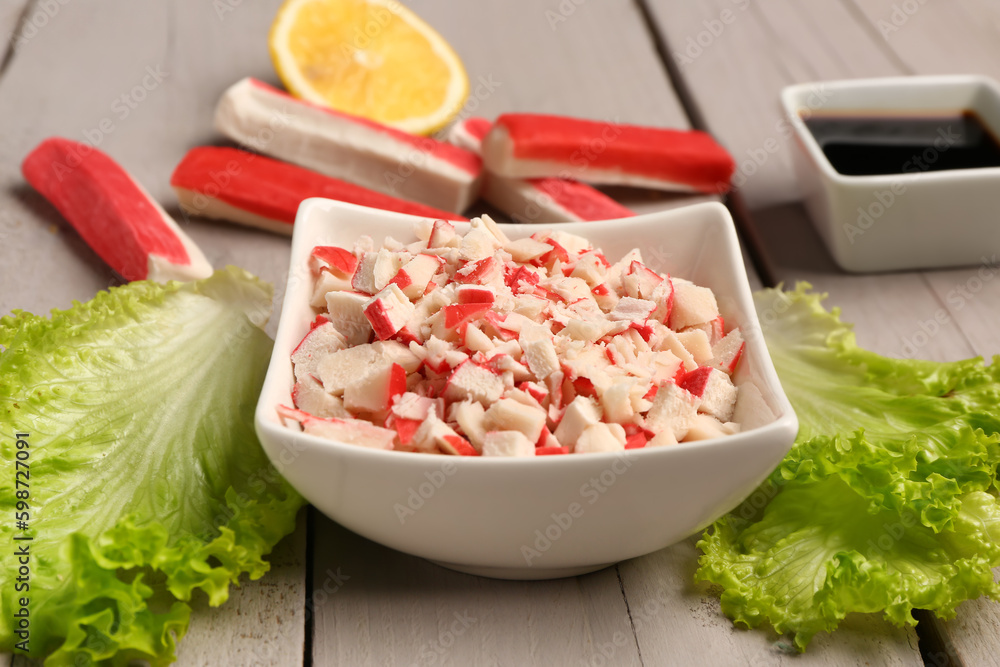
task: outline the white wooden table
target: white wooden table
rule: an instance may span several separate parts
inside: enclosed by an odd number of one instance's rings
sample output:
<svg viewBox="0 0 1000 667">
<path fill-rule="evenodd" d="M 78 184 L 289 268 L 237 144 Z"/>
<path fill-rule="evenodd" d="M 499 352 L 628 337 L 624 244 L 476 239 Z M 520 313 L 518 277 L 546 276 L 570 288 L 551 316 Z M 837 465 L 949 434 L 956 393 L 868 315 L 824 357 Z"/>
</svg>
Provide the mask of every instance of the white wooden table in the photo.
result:
<svg viewBox="0 0 1000 667">
<path fill-rule="evenodd" d="M 198 608 L 178 654 L 180 665 L 884 665 L 1000 664 L 1000 606 L 986 600 L 962 604 L 958 618 L 944 624 L 927 615 L 916 629 L 899 629 L 873 617 L 850 617 L 834 635 L 819 635 L 804 656 L 789 655 L 780 636 L 737 630 L 719 611 L 717 594 L 693 583 L 696 555 L 692 540 L 590 575 L 548 582 L 495 581 L 459 574 L 373 544 L 312 511 L 303 511 L 297 531 L 277 547 L 268 576 L 243 585 L 221 609 Z M 413 0 L 408 4 L 442 33 L 461 55 L 472 81 L 474 113 L 490 117 L 504 111 L 550 112 L 654 125 L 708 129 L 741 161 L 775 135 L 780 87 L 794 82 L 880 75 L 950 72 L 982 73 L 1000 78 L 1000 5 L 993 0 L 928 0 L 884 37 L 879 27 L 892 20 L 894 0 L 539 0 L 477 1 Z M 51 207 L 23 183 L 18 166 L 26 152 L 51 134 L 96 143 L 133 173 L 168 209 L 180 216 L 167 179 L 188 148 L 222 140 L 210 126 L 214 104 L 225 87 L 247 75 L 274 82 L 265 36 L 280 0 L 142 3 L 126 0 L 0 0 L 0 58 L 0 308 L 2 314 L 16 307 L 39 312 L 89 298 L 116 280 Z M 750 279 L 810 280 L 855 324 L 861 345 L 896 356 L 925 320 L 944 310 L 949 322 L 919 352 L 924 357 L 943 360 L 1000 352 L 1000 283 L 987 282 L 960 310 L 950 310 L 945 294 L 971 277 L 977 268 L 870 276 L 848 276 L 835 268 L 801 208 L 785 140 L 747 179 L 735 199 L 756 260 Z M 283 289 L 288 239 L 233 226 L 190 220 L 183 223 L 214 265 L 239 264 Z M 608 191 L 639 212 L 690 203 L 699 199 L 619 189 Z M 148 67 L 163 81 L 139 92 Z M 122 94 L 136 103 L 123 112 Z"/>
</svg>

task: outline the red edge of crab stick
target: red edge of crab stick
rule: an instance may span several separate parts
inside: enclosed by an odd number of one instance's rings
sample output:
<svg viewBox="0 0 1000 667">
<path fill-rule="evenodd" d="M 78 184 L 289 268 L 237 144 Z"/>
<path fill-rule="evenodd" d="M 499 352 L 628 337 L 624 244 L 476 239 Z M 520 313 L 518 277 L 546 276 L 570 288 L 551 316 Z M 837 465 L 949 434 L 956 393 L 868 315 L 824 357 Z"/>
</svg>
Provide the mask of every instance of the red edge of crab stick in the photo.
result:
<svg viewBox="0 0 1000 667">
<path fill-rule="evenodd" d="M 212 268 L 199 249 L 162 208 L 126 171 L 106 154 L 88 145 L 57 137 L 43 140 L 24 160 L 21 167 L 25 179 L 65 217 L 90 247 L 113 269 L 126 280 L 194 280 L 211 276 Z"/>
<path fill-rule="evenodd" d="M 283 234 L 291 234 L 298 207 L 302 200 L 311 197 L 323 197 L 354 204 L 430 218 L 466 219 L 453 213 L 392 197 L 297 166 L 233 148 L 205 146 L 191 149 L 176 167 L 171 177 L 171 182 L 183 210 L 189 214 L 235 222 Z"/>
<path fill-rule="evenodd" d="M 219 101 L 215 114 L 215 126 L 219 131 L 242 145 L 283 160 L 393 196 L 460 213 L 478 197 L 482 165 L 480 157 L 470 152 L 430 138 L 416 136 L 367 119 L 340 112 L 298 99 L 255 79 L 245 78 L 229 88 Z"/>
<path fill-rule="evenodd" d="M 634 212 L 618 203 L 600 191 L 580 182 L 561 178 L 515 179 L 488 172 L 484 177 L 482 196 L 493 205 L 511 216 L 515 222 L 538 223 L 545 224 L 566 221 L 588 221 L 612 219 L 635 216 Z M 449 132 L 449 139 L 452 143 L 477 153 L 482 150 L 482 141 L 487 136 L 492 124 L 484 118 L 471 117 L 454 124 Z"/>
<path fill-rule="evenodd" d="M 458 121 L 449 128 L 447 140 L 454 145 L 477 154 L 481 154 L 482 143 L 492 127 L 492 122 L 485 118 L 479 117 L 468 117 Z"/>
<path fill-rule="evenodd" d="M 658 189 L 720 193 L 728 190 L 735 163 L 727 151 L 705 132 L 646 127 L 540 114 L 504 114 L 498 118 L 483 144 L 483 159 L 489 171 L 511 178 L 529 178 L 551 176 L 571 177 L 593 183 L 625 185 Z"/>
</svg>

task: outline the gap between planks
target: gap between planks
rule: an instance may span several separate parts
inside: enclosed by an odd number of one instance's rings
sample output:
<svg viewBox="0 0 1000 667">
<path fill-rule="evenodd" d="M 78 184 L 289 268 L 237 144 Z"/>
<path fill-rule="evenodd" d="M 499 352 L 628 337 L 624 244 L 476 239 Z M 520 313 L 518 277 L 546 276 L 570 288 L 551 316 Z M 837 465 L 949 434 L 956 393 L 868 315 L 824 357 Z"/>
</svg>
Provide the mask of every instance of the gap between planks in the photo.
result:
<svg viewBox="0 0 1000 667">
<path fill-rule="evenodd" d="M 641 594 L 629 620 L 630 597 L 642 584 L 635 570 L 620 566 L 577 578 L 537 582 L 517 582 L 483 579 L 457 573 L 371 543 L 322 517 L 317 517 L 314 580 L 318 584 L 335 579 L 338 571 L 351 577 L 315 613 L 314 664 L 397 664 L 412 660 L 447 631 L 454 613 L 468 611 L 478 619 L 435 663 L 440 664 L 601 664 L 603 650 L 613 653 L 611 664 L 640 664 L 638 636 L 631 630 L 635 615 L 644 611 Z M 412 8 L 437 28 L 462 57 L 472 82 L 491 77 L 501 85 L 478 102 L 475 114 L 492 117 L 505 111 L 552 112 L 662 126 L 687 127 L 688 123 L 637 10 L 627 1 L 578 4 L 567 22 L 552 30 L 545 25 L 544 11 L 550 7 L 525 0 L 500 4 L 425 2 L 414 2 Z M 609 188 L 613 195 L 640 213 L 705 200 Z M 673 632 L 662 615 L 646 617 L 646 635 L 660 634 L 671 642 L 687 640 L 683 633 Z M 728 634 L 730 622 L 716 613 L 709 636 Z M 678 596 L 663 604 L 684 616 L 686 605 Z M 655 561 L 663 567 L 675 567 L 693 554 L 685 552 L 673 560 Z M 469 26 L 490 24 L 488 31 L 469 30 Z M 685 573 L 669 573 L 675 580 L 684 580 Z"/>
<path fill-rule="evenodd" d="M 754 223 L 742 193 L 733 190 L 723 200 L 730 212 L 738 232 L 744 257 L 749 259 L 754 273 L 764 287 L 774 287 L 777 283 L 776 270 Z M 636 0 L 644 22 L 660 59 L 664 67 L 692 128 L 703 131 L 709 131 L 708 125 L 686 80 L 681 74 L 677 63 L 673 57 L 663 32 L 657 29 L 650 8 L 648 0 Z"/>
<path fill-rule="evenodd" d="M 777 0 L 705 2 L 697 6 L 670 0 L 646 0 L 659 30 L 676 44 L 685 44 L 725 10 L 740 6 L 736 19 L 682 70 L 707 112 L 709 125 L 742 161 L 774 134 L 773 123 L 781 119 L 776 97 L 782 85 L 803 81 L 916 73 L 976 72 L 1000 76 L 1000 11 L 982 0 L 962 0 L 959 4 L 921 3 L 917 13 L 905 16 L 905 24 L 882 38 L 878 22 L 889 19 L 899 3 L 888 0 L 803 4 Z M 844 275 L 832 263 L 800 206 L 786 202 L 797 191 L 785 145 L 750 178 L 745 189 L 764 237 L 786 279 L 810 279 L 815 287 L 832 293 L 828 305 L 843 306 L 845 320 L 855 322 L 860 344 L 890 356 L 917 356 L 945 360 L 997 353 L 1000 343 L 996 334 L 1000 284 L 976 278 L 980 267 L 919 273 L 860 276 Z M 996 641 L 1000 620 L 997 604 L 986 600 L 964 602 L 955 621 L 932 620 L 950 645 L 943 655 L 968 664 L 997 664 Z M 944 321 L 922 346 L 912 344 L 934 319 Z"/>
<path fill-rule="evenodd" d="M 164 178 L 178 155 L 190 145 L 204 141 L 204 137 L 213 137 L 208 116 L 202 117 L 206 111 L 205 99 L 214 102 L 216 92 L 249 69 L 259 74 L 270 69 L 261 65 L 264 61 L 260 54 L 241 54 L 204 53 L 198 52 L 178 63 L 180 76 L 184 78 L 198 98 L 182 96 L 183 90 L 173 89 L 171 105 L 152 101 L 142 108 L 151 110 L 136 115 L 118 127 L 119 134 L 102 147 L 118 157 L 138 170 L 142 181 L 153 184 L 151 188 L 161 201 L 170 201 Z M 245 258 L 251 255 L 241 255 L 239 251 L 255 252 L 254 261 L 279 275 L 277 282 L 280 286 L 280 266 L 276 271 L 264 258 L 279 242 L 258 243 L 261 235 L 234 227 L 206 225 L 195 222 L 188 227 L 201 245 L 211 252 L 216 263 L 234 256 Z M 135 82 L 114 78 L 113 73 L 105 70 L 104 80 L 111 86 L 98 95 L 107 94 L 107 99 L 80 97 L 80 108 L 73 109 L 74 118 L 60 117 L 58 123 L 32 128 L 19 141 L 20 150 L 13 152 L 21 154 L 31 141 L 38 141 L 39 132 L 49 133 L 59 131 L 77 139 L 85 127 L 80 124 L 99 119 L 106 110 L 99 106 L 101 102 L 113 99 L 118 87 Z M 660 123 L 683 123 L 683 118 L 664 120 L 664 114 L 670 117 L 675 104 L 670 96 L 657 92 L 658 86 L 652 86 L 650 91 L 631 93 L 633 98 L 624 111 L 632 116 L 621 119 L 627 122 Z M 36 56 L 46 50 L 66 56 L 79 49 L 82 54 L 74 54 L 73 58 L 63 57 L 62 62 L 79 61 L 81 69 L 87 67 L 86 54 L 91 52 L 72 40 L 80 38 L 59 31 L 54 22 L 43 37 L 32 40 L 33 49 L 25 49 L 26 55 L 34 51 Z M 174 34 L 186 34 L 188 39 L 194 39 L 184 30 L 192 30 L 195 23 L 200 21 L 206 27 L 205 34 L 193 40 L 204 46 L 223 40 L 225 35 L 214 16 L 199 18 L 196 12 L 185 13 L 176 4 L 166 22 L 173 27 Z M 574 82 L 581 87 L 579 97 L 566 112 L 589 113 L 607 115 L 623 109 L 616 100 L 618 93 L 610 94 L 596 86 L 588 86 L 586 80 Z M 118 11 L 109 11 L 115 21 L 94 21 L 95 25 L 121 28 L 132 20 L 133 35 L 147 34 L 141 28 L 144 24 L 121 5 Z M 88 273 L 98 266 L 95 262 L 81 262 L 78 256 L 79 244 L 61 245 L 53 252 L 42 253 L 47 257 L 65 259 L 72 265 L 82 264 L 83 273 Z M 647 77 L 658 70 L 645 60 L 638 57 L 640 74 L 631 79 L 609 81 L 606 85 L 632 91 L 641 78 Z M 57 218 L 29 197 L 28 205 L 21 207 L 27 212 L 26 217 L 33 222 L 42 221 L 57 225 Z M 228 26 L 259 13 L 259 16 L 272 13 L 270 8 L 260 9 L 243 4 L 239 9 L 239 14 L 230 15 L 226 20 Z M 591 53 L 580 53 L 581 63 L 580 71 L 591 68 L 600 69 L 600 60 L 607 57 L 606 53 Z M 197 640 L 193 631 L 188 643 L 181 646 L 197 654 L 199 648 L 213 641 L 213 636 Z M 530 104 L 544 106 L 566 104 L 557 98 L 549 96 L 544 98 L 530 98 Z M 636 207 L 673 205 L 674 201 L 664 198 L 661 205 L 658 199 L 650 203 L 632 204 Z M 161 143 L 151 148 L 142 142 L 157 133 L 162 135 Z M 69 282 L 86 292 L 90 292 L 92 279 Z M 170 132 L 163 135 L 163 128 L 184 128 L 184 136 L 176 136 Z M 624 45 L 623 52 L 628 53 L 642 48 L 640 39 L 638 48 L 629 43 Z M 68 5 L 60 22 L 70 23 L 72 14 Z M 602 641 L 611 641 L 615 637 L 613 632 L 609 635 L 601 635 Z M 22 88 L 26 79 L 23 75 L 14 89 Z M 51 110 L 42 109 L 39 113 L 43 119 Z M 219 609 L 224 616 L 234 606 Z M 11 67 L 6 74 L 14 73 L 15 61 L 11 61 Z M 64 293 L 59 298 L 59 305 L 66 305 L 60 300 L 69 297 Z M 184 58 L 183 54 L 174 52 L 173 57 Z M 72 89 L 74 84 L 69 80 L 67 89 Z M 588 64 L 586 58 L 598 60 Z M 307 589 L 311 594 L 316 591 L 313 587 Z M 148 57 L 148 53 L 144 51 L 141 57 Z M 58 41 L 63 41 L 65 46 L 60 47 Z M 191 64 L 197 60 L 197 68 Z M 168 44 L 165 52 L 171 51 Z M 595 609 L 604 609 L 600 604 Z M 612 74 L 607 68 L 604 73 Z M 168 36 L 168 42 L 175 41 Z M 620 592 L 622 587 L 614 586 Z M 3 83 L 9 82 L 6 76 Z M 80 82 L 86 79 L 77 77 Z"/>
<path fill-rule="evenodd" d="M 0 78 L 1 80 L 9 63 L 15 55 L 19 45 L 19 38 L 23 35 L 22 31 L 27 20 L 32 16 L 33 0 L 3 0 L 0 4 L 0 39 L 3 39 L 4 48 L 0 49 Z"/>
<path fill-rule="evenodd" d="M 18 167 L 24 155 L 45 136 L 58 135 L 81 141 L 93 136 L 104 120 L 113 123 L 100 137 L 100 147 L 123 165 L 167 208 L 176 211 L 169 181 L 171 171 L 189 147 L 220 139 L 212 129 L 212 111 L 222 89 L 250 73 L 260 75 L 270 70 L 266 44 L 267 29 L 279 3 L 184 3 L 142 5 L 124 0 L 106 0 L 100 3 L 58 2 L 58 12 L 9 59 L 0 81 L 0 114 L 6 131 L 0 138 L 0 223 L 0 227 L 4 290 L 0 295 L 0 314 L 17 307 L 36 312 L 69 305 L 71 299 L 88 300 L 97 291 L 117 282 L 111 273 L 49 205 L 23 183 Z M 231 601 L 216 609 L 196 602 L 188 637 L 178 645 L 179 665 L 252 663 L 255 656 L 267 664 L 300 665 L 303 657 L 305 596 L 304 528 L 300 520 L 297 532 L 280 543 L 271 558 L 272 570 L 260 581 L 246 581 L 231 591 Z M 237 263 L 276 285 L 280 295 L 287 271 L 288 239 L 238 227 L 179 219 L 181 226 L 190 233 L 215 266 Z M 125 115 L 117 114 L 111 105 L 147 77 L 147 67 L 165 70 L 165 78 Z M 215 8 L 223 4 L 233 11 L 220 17 Z M 268 329 L 273 335 L 276 316 Z"/>
</svg>

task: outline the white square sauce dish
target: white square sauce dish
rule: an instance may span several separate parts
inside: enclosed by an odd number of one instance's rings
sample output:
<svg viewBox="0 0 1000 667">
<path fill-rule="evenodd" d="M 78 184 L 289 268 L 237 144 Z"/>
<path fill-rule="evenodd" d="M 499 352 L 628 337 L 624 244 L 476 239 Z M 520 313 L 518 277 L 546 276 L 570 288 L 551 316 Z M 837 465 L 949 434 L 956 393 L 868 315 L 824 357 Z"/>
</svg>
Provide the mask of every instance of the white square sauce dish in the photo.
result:
<svg viewBox="0 0 1000 667">
<path fill-rule="evenodd" d="M 801 191 L 809 214 L 836 262 L 847 271 L 866 272 L 987 264 L 1000 248 L 1000 89 L 995 81 L 980 75 L 903 77 L 811 83 L 786 87 L 780 100 L 795 132 L 797 149 L 792 150 Z"/>
<path fill-rule="evenodd" d="M 361 235 L 371 236 L 377 248 L 388 235 L 405 243 L 414 240 L 415 217 L 312 198 L 302 203 L 295 223 L 289 275 L 273 354 L 255 415 L 256 430 L 273 464 L 303 496 L 331 519 L 375 542 L 461 571 L 498 578 L 537 579 L 578 575 L 661 549 L 701 530 L 749 495 L 779 463 L 794 442 L 798 422 L 777 377 L 760 330 L 733 224 L 726 207 L 713 203 L 619 220 L 542 226 L 498 225 L 510 240 L 522 239 L 546 228 L 583 236 L 613 262 L 638 247 L 650 269 L 686 279 L 712 289 L 727 326 L 740 328 L 746 345 L 731 380 L 740 388 L 736 409 L 743 426 L 738 433 L 699 441 L 620 451 L 517 458 L 447 455 L 374 449 L 307 434 L 282 423 L 277 406 L 292 405 L 293 369 L 290 357 L 317 315 L 309 303 L 314 288 L 309 256 L 316 245 L 352 248 Z M 460 233 L 469 229 L 468 223 L 453 223 Z"/>
</svg>

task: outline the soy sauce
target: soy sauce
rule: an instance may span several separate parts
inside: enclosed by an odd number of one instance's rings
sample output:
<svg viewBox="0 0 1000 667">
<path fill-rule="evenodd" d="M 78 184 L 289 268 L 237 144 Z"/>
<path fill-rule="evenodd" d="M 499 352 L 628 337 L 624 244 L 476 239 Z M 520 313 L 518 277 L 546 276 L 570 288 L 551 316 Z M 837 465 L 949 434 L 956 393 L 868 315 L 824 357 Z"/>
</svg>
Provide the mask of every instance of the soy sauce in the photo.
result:
<svg viewBox="0 0 1000 667">
<path fill-rule="evenodd" d="M 804 121 L 833 167 L 841 174 L 858 176 L 912 173 L 1000 166 L 1000 143 L 975 112 L 965 110 L 959 113 L 936 115 L 815 114 Z"/>
</svg>

